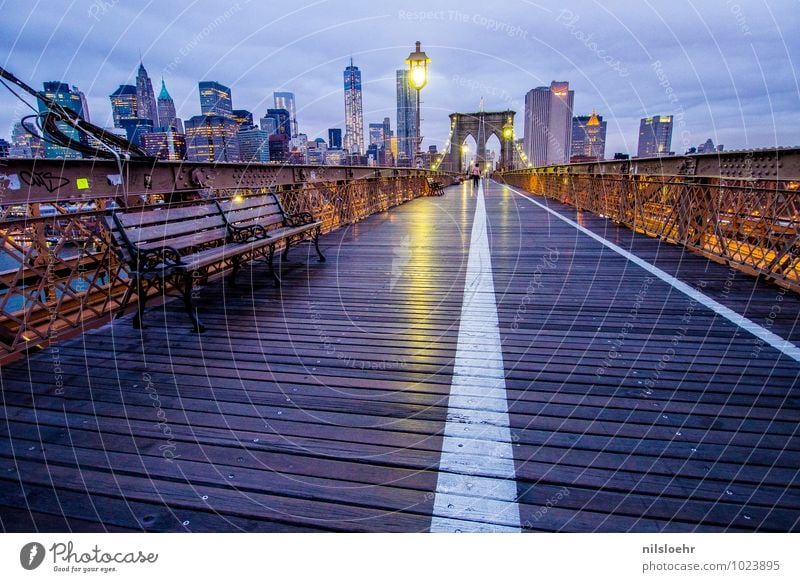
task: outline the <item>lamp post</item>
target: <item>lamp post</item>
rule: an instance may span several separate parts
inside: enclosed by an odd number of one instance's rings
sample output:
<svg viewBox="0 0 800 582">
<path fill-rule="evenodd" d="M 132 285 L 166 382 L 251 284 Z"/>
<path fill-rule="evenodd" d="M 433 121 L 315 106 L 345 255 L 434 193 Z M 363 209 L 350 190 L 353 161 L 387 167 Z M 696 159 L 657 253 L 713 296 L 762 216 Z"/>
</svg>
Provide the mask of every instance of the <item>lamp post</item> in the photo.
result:
<svg viewBox="0 0 800 582">
<path fill-rule="evenodd" d="M 502 170 L 513 169 L 513 151 L 514 129 L 510 116 L 504 126 L 503 125 L 502 134 L 505 142 L 502 145 Z"/>
<path fill-rule="evenodd" d="M 414 165 L 416 166 L 421 154 L 420 150 L 421 146 L 420 109 L 420 91 L 427 85 L 427 64 L 431 61 L 426 54 L 421 49 L 421 42 L 417 40 L 414 52 L 410 53 L 409 57 L 405 61 L 409 68 L 409 83 L 416 91 L 416 131 L 415 158 Z"/>
</svg>

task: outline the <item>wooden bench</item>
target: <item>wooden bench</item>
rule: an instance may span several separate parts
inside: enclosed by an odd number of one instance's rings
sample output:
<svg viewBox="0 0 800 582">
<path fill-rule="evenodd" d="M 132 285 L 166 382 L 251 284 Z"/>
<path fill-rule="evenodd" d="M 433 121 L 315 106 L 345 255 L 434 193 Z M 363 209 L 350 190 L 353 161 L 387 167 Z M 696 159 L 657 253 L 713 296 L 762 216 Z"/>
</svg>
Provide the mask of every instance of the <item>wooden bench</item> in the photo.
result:
<svg viewBox="0 0 800 582">
<path fill-rule="evenodd" d="M 440 182 L 431 178 L 427 178 L 428 185 L 433 192 L 433 195 L 440 196 L 444 195 L 444 185 Z"/>
<path fill-rule="evenodd" d="M 114 210 L 106 219 L 121 258 L 131 268 L 132 288 L 136 292 L 138 305 L 133 321 L 134 328 L 142 328 L 149 288 L 160 287 L 164 293 L 168 284 L 181 291 L 185 307 L 196 332 L 205 331 L 193 303 L 193 293 L 198 282 L 230 269 L 228 280 L 232 285 L 242 265 L 266 256 L 275 285 L 280 285 L 280 279 L 274 268 L 274 255 L 278 244 L 284 244 L 284 259 L 291 245 L 311 236 L 321 263 L 326 261 L 319 248 L 320 223 L 309 213 L 286 215 L 275 193 L 246 197 L 237 197 L 221 201 L 212 201 L 188 206 Z"/>
</svg>

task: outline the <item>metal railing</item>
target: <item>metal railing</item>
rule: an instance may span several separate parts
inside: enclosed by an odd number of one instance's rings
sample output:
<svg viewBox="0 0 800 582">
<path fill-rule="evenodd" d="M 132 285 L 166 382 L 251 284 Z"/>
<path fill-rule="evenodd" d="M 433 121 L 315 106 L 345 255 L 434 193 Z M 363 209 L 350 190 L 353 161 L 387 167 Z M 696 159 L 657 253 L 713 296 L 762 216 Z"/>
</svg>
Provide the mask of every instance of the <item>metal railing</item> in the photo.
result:
<svg viewBox="0 0 800 582">
<path fill-rule="evenodd" d="M 573 173 L 557 173 L 543 169 L 530 169 L 504 173 L 501 178 L 507 183 L 525 190 L 613 220 L 641 233 L 683 246 L 718 262 L 723 262 L 748 273 L 763 276 L 800 293 L 800 195 L 797 182 L 786 180 L 715 178 L 699 176 L 667 176 Z"/>
<path fill-rule="evenodd" d="M 146 163 L 87 160 L 5 160 L 0 161 L 0 362 L 6 361 L 33 347 L 44 346 L 60 338 L 103 323 L 134 305 L 127 266 L 120 261 L 105 225 L 104 215 L 115 207 L 129 208 L 156 205 L 187 205 L 200 200 L 257 194 L 271 189 L 277 192 L 287 213 L 310 212 L 323 221 L 323 232 L 329 232 L 420 196 L 431 195 L 428 179 L 440 174 L 420 169 L 386 169 L 382 168 L 286 166 L 255 164 Z"/>
</svg>

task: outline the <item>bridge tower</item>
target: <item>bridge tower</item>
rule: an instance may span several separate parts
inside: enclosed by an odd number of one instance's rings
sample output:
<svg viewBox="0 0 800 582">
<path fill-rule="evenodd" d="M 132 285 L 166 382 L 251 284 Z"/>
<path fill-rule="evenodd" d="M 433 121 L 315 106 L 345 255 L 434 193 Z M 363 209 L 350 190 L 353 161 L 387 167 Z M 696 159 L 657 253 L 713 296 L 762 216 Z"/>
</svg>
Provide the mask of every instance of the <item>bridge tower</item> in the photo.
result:
<svg viewBox="0 0 800 582">
<path fill-rule="evenodd" d="M 476 159 L 485 169 L 486 153 L 486 142 L 493 134 L 497 137 L 501 145 L 499 169 L 512 169 L 513 159 L 514 129 L 514 120 L 515 112 L 511 110 L 496 112 L 479 111 L 472 113 L 453 113 L 449 116 L 451 121 L 448 145 L 439 168 L 444 171 L 462 173 L 466 172 L 466 168 L 462 166 L 461 146 L 470 135 L 477 143 Z"/>
</svg>

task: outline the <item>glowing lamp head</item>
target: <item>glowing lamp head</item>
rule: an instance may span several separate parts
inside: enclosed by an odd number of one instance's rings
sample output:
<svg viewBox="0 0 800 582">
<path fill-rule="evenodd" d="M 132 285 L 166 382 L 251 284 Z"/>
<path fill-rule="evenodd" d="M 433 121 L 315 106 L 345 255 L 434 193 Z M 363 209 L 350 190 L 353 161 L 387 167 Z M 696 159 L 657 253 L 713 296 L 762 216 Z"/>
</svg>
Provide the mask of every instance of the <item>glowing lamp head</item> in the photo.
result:
<svg viewBox="0 0 800 582">
<path fill-rule="evenodd" d="M 513 127 L 507 126 L 503 128 L 503 137 L 506 139 L 510 139 L 512 138 L 514 133 L 513 131 Z"/>
<path fill-rule="evenodd" d="M 244 201 L 244 196 L 240 193 L 238 193 L 234 195 L 232 199 L 234 203 L 240 203 Z"/>
<path fill-rule="evenodd" d="M 427 65 L 430 61 L 425 52 L 421 51 L 421 44 L 418 40 L 416 43 L 416 50 L 409 55 L 405 62 L 409 67 L 409 83 L 417 92 L 427 85 Z"/>
<path fill-rule="evenodd" d="M 461 152 L 465 154 L 469 152 L 469 148 L 467 144 L 463 144 L 461 147 Z"/>
</svg>

